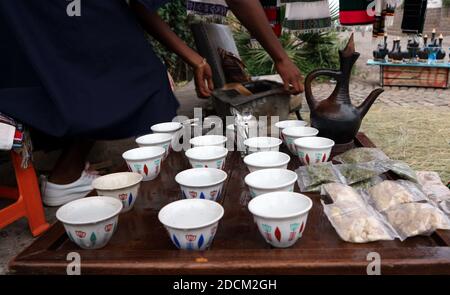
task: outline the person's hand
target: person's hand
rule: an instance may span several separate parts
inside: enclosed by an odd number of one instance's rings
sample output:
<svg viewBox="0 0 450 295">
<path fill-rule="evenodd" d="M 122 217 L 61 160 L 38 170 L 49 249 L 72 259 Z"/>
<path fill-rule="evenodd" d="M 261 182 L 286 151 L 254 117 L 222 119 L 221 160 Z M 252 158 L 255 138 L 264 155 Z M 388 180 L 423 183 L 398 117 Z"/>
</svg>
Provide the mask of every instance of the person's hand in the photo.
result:
<svg viewBox="0 0 450 295">
<path fill-rule="evenodd" d="M 275 63 L 275 66 L 277 71 L 281 77 L 284 83 L 284 87 L 286 91 L 288 91 L 292 94 L 296 95 L 304 91 L 303 78 L 300 71 L 294 63 L 288 58 L 283 60 Z"/>
<path fill-rule="evenodd" d="M 198 65 L 197 64 L 194 68 L 194 77 L 196 89 L 198 97 L 203 98 L 207 98 L 211 96 L 213 91 L 214 87 L 212 79 L 212 72 L 211 68 L 208 63 L 204 59 L 203 62 Z"/>
</svg>

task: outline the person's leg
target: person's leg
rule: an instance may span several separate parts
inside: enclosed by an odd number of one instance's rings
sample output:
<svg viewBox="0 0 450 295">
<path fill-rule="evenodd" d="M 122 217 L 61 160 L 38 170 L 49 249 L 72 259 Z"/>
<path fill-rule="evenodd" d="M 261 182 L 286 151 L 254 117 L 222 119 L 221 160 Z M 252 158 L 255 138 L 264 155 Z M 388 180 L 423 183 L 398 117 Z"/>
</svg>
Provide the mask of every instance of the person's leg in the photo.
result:
<svg viewBox="0 0 450 295">
<path fill-rule="evenodd" d="M 87 157 L 89 153 L 93 146 L 94 142 L 93 141 L 79 140 L 73 142 L 67 147 L 63 151 L 56 163 L 48 179 L 49 182 L 60 185 L 69 184 L 79 179 L 85 167 Z"/>
</svg>

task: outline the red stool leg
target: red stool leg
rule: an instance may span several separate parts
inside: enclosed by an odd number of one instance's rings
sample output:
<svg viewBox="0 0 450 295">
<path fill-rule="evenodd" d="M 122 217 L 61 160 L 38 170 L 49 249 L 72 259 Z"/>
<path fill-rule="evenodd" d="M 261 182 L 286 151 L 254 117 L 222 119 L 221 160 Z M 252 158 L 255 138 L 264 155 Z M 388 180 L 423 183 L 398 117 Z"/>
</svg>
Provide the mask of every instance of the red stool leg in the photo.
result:
<svg viewBox="0 0 450 295">
<path fill-rule="evenodd" d="M 25 210 L 25 214 L 28 219 L 29 226 L 33 236 L 37 236 L 46 231 L 49 227 L 49 225 L 46 221 L 40 193 L 39 186 L 34 168 L 31 162 L 26 169 L 21 167 L 22 157 L 15 152 L 11 152 L 13 165 L 14 167 L 19 194 L 19 201 L 23 202 Z"/>
</svg>

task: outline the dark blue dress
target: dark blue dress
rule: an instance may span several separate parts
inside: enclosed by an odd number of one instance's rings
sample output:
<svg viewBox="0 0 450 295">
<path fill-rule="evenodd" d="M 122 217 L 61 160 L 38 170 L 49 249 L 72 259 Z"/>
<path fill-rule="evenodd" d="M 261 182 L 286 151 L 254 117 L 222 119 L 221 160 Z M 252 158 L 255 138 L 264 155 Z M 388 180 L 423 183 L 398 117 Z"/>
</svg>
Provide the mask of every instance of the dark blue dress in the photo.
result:
<svg viewBox="0 0 450 295">
<path fill-rule="evenodd" d="M 0 3 L 0 111 L 47 135 L 60 138 L 79 137 L 90 139 L 115 139 L 128 137 L 150 132 L 150 125 L 164 121 L 171 121 L 176 114 L 178 104 L 170 88 L 166 68 L 154 53 L 135 17 L 125 0 L 3 0 Z M 168 0 L 138 0 L 150 10 L 156 9 Z M 69 12 L 68 5 L 72 5 Z"/>
</svg>

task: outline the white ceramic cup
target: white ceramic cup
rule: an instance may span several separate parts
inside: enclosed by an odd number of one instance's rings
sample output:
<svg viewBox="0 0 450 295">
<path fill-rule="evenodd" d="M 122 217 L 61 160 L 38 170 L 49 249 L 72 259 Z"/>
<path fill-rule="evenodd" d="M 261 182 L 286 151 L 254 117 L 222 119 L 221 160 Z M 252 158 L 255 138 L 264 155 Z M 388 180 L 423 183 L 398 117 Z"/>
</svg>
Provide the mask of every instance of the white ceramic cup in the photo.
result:
<svg viewBox="0 0 450 295">
<path fill-rule="evenodd" d="M 176 175 L 175 180 L 180 186 L 183 198 L 204 199 L 215 201 L 217 201 L 221 198 L 223 190 L 223 185 L 227 177 L 227 173 L 219 169 L 213 168 L 192 168 L 181 172 Z"/>
<path fill-rule="evenodd" d="M 123 207 L 122 202 L 112 197 L 96 196 L 76 200 L 68 203 L 58 209 L 56 213 L 56 217 L 63 224 L 69 239 L 83 249 L 98 249 L 104 247 L 109 241 L 117 228 L 118 222 L 118 217 Z"/>
<path fill-rule="evenodd" d="M 123 206 L 122 213 L 130 211 L 133 207 L 136 200 L 138 196 L 138 191 L 143 177 L 141 174 L 130 172 L 122 172 L 105 175 L 95 179 L 92 183 L 93 188 L 96 190 L 98 195 L 103 196 L 108 196 L 116 198 L 121 201 Z"/>
<path fill-rule="evenodd" d="M 125 152 L 122 156 L 126 161 L 130 172 L 135 172 L 141 174 L 143 177 L 143 181 L 147 181 L 155 179 L 160 173 L 161 169 L 161 164 L 163 157 L 165 153 L 165 149 L 161 147 L 151 146 L 153 147 L 142 147 L 133 149 Z"/>
<path fill-rule="evenodd" d="M 244 180 L 246 184 L 249 188 L 251 197 L 253 198 L 266 193 L 280 191 L 294 191 L 294 186 L 296 181 L 298 177 L 296 173 L 290 170 L 284 169 L 278 169 L 273 168 L 269 169 L 265 169 L 256 171 L 251 173 L 246 176 Z"/>
<path fill-rule="evenodd" d="M 312 200 L 306 196 L 298 193 L 290 192 L 274 192 L 261 195 L 251 200 L 248 205 L 249 211 L 253 214 L 255 223 L 266 242 L 275 247 L 280 248 L 284 248 L 292 246 L 302 235 L 305 229 L 308 213 L 312 207 Z"/>
<path fill-rule="evenodd" d="M 180 138 L 182 136 L 182 132 L 183 126 L 181 123 L 177 122 L 166 122 L 162 123 L 156 124 L 152 126 L 151 127 L 152 132 L 157 133 L 168 133 L 173 135 L 172 140 L 171 147 L 178 147 Z"/>
<path fill-rule="evenodd" d="M 139 147 L 153 146 L 157 146 L 162 147 L 165 149 L 165 153 L 163 159 L 163 160 L 166 159 L 170 152 L 173 136 L 173 134 L 169 133 L 152 133 L 154 134 L 150 134 L 138 137 L 135 142 L 139 145 Z"/>
<path fill-rule="evenodd" d="M 279 131 L 280 140 L 281 138 L 284 142 L 283 134 L 282 133 L 283 129 L 290 127 L 301 127 L 306 126 L 309 124 L 305 121 L 299 120 L 283 120 L 285 121 L 280 121 L 276 123 L 275 122 L 275 127 L 277 127 Z"/>
<path fill-rule="evenodd" d="M 305 137 L 294 140 L 294 145 L 296 146 L 297 154 L 301 162 L 305 165 L 327 162 L 330 156 L 332 148 L 335 144 L 333 140 L 327 138 L 321 137 Z"/>
<path fill-rule="evenodd" d="M 310 127 L 288 127 L 284 129 L 283 129 L 282 133 L 285 144 L 293 155 L 297 155 L 296 147 L 295 147 L 294 143 L 295 139 L 303 137 L 309 137 L 316 136 L 319 132 L 316 128 Z"/>
<path fill-rule="evenodd" d="M 169 204 L 162 208 L 158 215 L 159 220 L 165 227 L 172 242 L 178 249 L 191 250 L 205 250 L 211 245 L 217 230 L 220 219 L 223 217 L 224 211 L 223 207 L 216 202 L 207 200 L 191 199 L 183 199 Z"/>
<path fill-rule="evenodd" d="M 208 146 L 214 146 L 225 147 L 225 142 L 226 144 L 227 139 L 225 136 L 219 135 L 203 135 L 205 136 L 200 136 L 190 139 L 190 143 L 193 147 Z"/>
<path fill-rule="evenodd" d="M 290 160 L 290 156 L 284 153 L 276 151 L 268 151 L 264 152 L 258 152 L 248 155 L 244 158 L 244 162 L 247 166 L 250 172 L 259 171 L 257 170 L 274 168 L 283 169 L 287 169 L 288 164 Z"/>
<path fill-rule="evenodd" d="M 191 148 L 185 152 L 186 157 L 188 158 L 190 163 L 193 168 L 211 168 L 224 169 L 225 164 L 228 151 L 226 148 L 217 146 L 201 146 L 199 147 Z"/>
<path fill-rule="evenodd" d="M 279 151 L 279 146 L 280 146 L 282 142 L 279 138 L 269 137 L 251 137 L 253 138 L 249 138 L 244 141 L 244 145 L 246 146 L 248 153 L 249 154 L 256 152 L 267 151 Z"/>
</svg>

